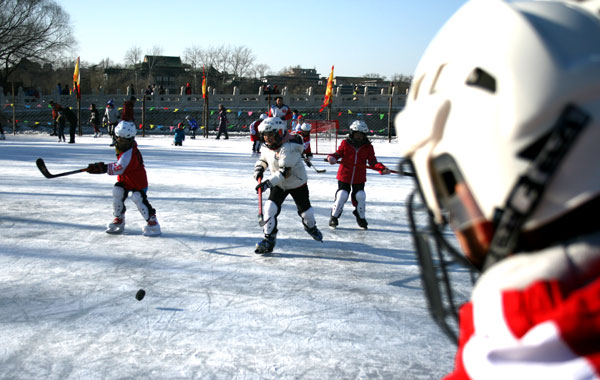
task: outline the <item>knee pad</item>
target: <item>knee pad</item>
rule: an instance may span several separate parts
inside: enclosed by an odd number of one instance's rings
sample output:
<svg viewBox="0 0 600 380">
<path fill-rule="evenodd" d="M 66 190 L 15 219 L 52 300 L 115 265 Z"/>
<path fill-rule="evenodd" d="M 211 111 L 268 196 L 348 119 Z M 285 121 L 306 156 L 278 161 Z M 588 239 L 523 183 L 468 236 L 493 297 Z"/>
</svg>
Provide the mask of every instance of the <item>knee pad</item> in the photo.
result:
<svg viewBox="0 0 600 380">
<path fill-rule="evenodd" d="M 150 217 L 150 209 L 147 204 L 146 199 L 146 198 L 142 193 L 138 191 L 134 191 L 132 195 L 132 200 L 145 220 L 148 220 Z"/>
<path fill-rule="evenodd" d="M 332 208 L 332 212 L 331 215 L 335 217 L 339 217 L 343 211 L 343 207 L 346 202 L 348 198 L 349 194 L 346 190 L 340 189 L 338 189 L 336 193 L 335 200 Z"/>
<path fill-rule="evenodd" d="M 113 186 L 113 216 L 117 217 L 121 217 L 125 213 L 126 209 L 124 202 L 124 200 L 126 197 L 126 192 L 124 188 L 120 186 Z"/>
<path fill-rule="evenodd" d="M 357 212 L 361 218 L 365 219 L 366 207 L 366 194 L 362 189 L 355 194 L 356 205 L 355 205 Z"/>
<path fill-rule="evenodd" d="M 312 207 L 299 214 L 301 216 L 303 225 L 308 228 L 313 228 L 316 224 L 316 220 L 315 220 L 313 208 Z"/>
<path fill-rule="evenodd" d="M 263 227 L 263 231 L 265 235 L 271 234 L 276 231 L 277 223 L 277 216 L 280 211 L 278 207 L 273 201 L 267 200 L 264 207 L 264 214 L 263 216 L 265 221 L 265 225 Z"/>
</svg>

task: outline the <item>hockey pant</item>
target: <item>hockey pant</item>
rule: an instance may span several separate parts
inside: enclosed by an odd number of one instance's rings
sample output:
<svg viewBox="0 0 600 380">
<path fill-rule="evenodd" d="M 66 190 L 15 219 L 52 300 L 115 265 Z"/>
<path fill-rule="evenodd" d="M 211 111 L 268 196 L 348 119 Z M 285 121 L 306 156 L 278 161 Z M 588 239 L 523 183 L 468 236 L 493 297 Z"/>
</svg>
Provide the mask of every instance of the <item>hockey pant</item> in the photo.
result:
<svg viewBox="0 0 600 380">
<path fill-rule="evenodd" d="M 125 214 L 126 208 L 124 203 L 128 196 L 130 190 L 125 190 L 125 185 L 121 182 L 117 182 L 113 188 L 113 215 L 116 217 L 121 217 Z M 150 204 L 147 199 L 146 193 L 147 189 L 140 190 L 131 190 L 132 194 L 131 198 L 134 203 L 145 220 L 148 221 L 151 216 L 155 215 L 156 211 Z"/>
<path fill-rule="evenodd" d="M 263 227 L 263 231 L 265 235 L 277 233 L 277 217 L 281 210 L 281 205 L 289 193 L 292 196 L 297 208 L 298 215 L 302 218 L 302 222 L 305 227 L 310 228 L 314 227 L 316 223 L 313 210 L 310 203 L 308 186 L 306 184 L 301 187 L 289 190 L 284 190 L 277 186 L 271 188 L 268 200 L 265 203 L 264 211 L 265 213 L 264 217 L 266 222 Z"/>
<path fill-rule="evenodd" d="M 344 205 L 348 199 L 350 193 L 352 203 L 360 217 L 365 219 L 366 209 L 366 194 L 364 190 L 365 183 L 355 184 L 351 184 L 339 181 L 338 182 L 338 189 L 336 193 L 331 215 L 338 218 L 342 213 Z"/>
</svg>

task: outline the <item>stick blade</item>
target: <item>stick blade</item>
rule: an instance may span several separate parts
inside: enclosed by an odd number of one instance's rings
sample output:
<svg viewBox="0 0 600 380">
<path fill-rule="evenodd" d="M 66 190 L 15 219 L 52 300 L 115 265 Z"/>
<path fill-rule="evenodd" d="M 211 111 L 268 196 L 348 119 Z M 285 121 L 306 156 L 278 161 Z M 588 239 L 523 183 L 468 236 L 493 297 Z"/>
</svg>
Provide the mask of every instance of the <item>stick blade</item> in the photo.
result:
<svg viewBox="0 0 600 380">
<path fill-rule="evenodd" d="M 53 176 L 51 175 L 46 167 L 44 160 L 42 158 L 38 158 L 36 161 L 36 164 L 41 173 L 47 178 L 53 178 Z"/>
</svg>

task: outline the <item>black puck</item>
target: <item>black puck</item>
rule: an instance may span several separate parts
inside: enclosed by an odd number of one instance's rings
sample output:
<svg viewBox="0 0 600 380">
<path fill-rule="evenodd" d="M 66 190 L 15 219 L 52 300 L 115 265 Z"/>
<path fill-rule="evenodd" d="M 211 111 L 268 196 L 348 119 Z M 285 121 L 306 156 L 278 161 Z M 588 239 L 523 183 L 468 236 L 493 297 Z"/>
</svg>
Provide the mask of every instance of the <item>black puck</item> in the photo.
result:
<svg viewBox="0 0 600 380">
<path fill-rule="evenodd" d="M 143 289 L 139 289 L 135 296 L 135 298 L 139 301 L 140 301 L 144 298 L 145 294 L 145 291 Z"/>
</svg>

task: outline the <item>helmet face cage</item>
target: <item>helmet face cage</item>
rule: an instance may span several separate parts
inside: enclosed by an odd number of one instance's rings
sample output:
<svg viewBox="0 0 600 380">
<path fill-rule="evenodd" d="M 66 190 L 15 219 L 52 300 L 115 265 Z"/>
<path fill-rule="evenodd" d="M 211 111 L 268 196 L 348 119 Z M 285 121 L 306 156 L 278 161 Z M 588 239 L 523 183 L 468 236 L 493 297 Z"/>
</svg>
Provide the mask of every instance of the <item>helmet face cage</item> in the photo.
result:
<svg viewBox="0 0 600 380">
<path fill-rule="evenodd" d="M 282 137 L 286 134 L 287 130 L 284 123 L 280 118 L 276 117 L 272 117 L 264 119 L 259 126 L 260 139 L 265 146 L 270 149 L 276 149 L 280 147 L 282 142 Z M 264 139 L 264 135 L 272 132 L 275 138 L 275 143 L 269 143 Z"/>
<path fill-rule="evenodd" d="M 406 203 L 408 217 L 416 254 L 420 269 L 420 275 L 430 314 L 436 323 L 452 342 L 458 344 L 458 307 L 468 299 L 479 272 L 461 252 L 453 238 L 447 238 L 454 235 L 445 220 L 440 224 L 435 222 L 433 214 L 426 204 L 417 178 L 411 160 L 406 160 L 401 164 L 403 173 L 415 178 L 415 189 L 409 196 Z M 452 282 L 453 278 L 464 277 L 464 271 L 469 272 L 471 280 L 470 286 L 465 286 L 464 282 Z"/>
</svg>

